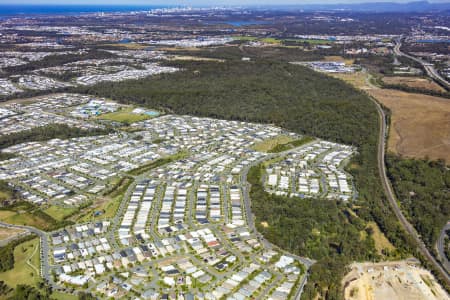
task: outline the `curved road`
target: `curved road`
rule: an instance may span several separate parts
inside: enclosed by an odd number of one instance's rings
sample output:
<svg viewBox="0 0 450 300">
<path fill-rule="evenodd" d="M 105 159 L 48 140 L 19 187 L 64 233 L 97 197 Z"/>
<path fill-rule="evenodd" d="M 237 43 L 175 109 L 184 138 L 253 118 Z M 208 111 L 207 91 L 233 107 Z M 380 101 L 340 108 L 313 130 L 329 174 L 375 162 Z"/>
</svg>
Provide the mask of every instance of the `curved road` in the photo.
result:
<svg viewBox="0 0 450 300">
<path fill-rule="evenodd" d="M 379 148 L 378 153 L 378 162 L 380 175 L 385 193 L 393 209 L 396 216 L 406 231 L 415 241 L 421 253 L 436 270 L 438 270 L 449 286 L 450 284 L 450 276 L 446 271 L 430 253 L 413 226 L 410 224 L 401 211 L 399 207 L 386 172 L 385 161 L 386 124 L 386 117 L 384 112 L 378 102 L 374 98 L 370 97 L 375 104 L 379 113 L 380 123 Z"/>
<path fill-rule="evenodd" d="M 395 55 L 399 56 L 403 56 L 415 61 L 421 64 L 424 68 L 427 73 L 428 76 L 445 86 L 448 89 L 450 89 L 450 84 L 446 79 L 442 77 L 434 67 L 433 65 L 424 61 L 423 60 L 413 56 L 403 53 L 400 49 L 401 45 L 401 38 L 395 40 L 396 46 L 395 44 L 394 51 Z"/>
<path fill-rule="evenodd" d="M 445 239 L 447 235 L 446 231 L 450 230 L 450 221 L 442 228 L 441 233 L 436 245 L 437 250 L 439 255 L 439 257 L 444 267 L 447 271 L 448 272 L 450 272 L 450 262 L 447 258 L 446 254 L 445 253 Z"/>
<path fill-rule="evenodd" d="M 0 222 L 0 226 L 4 227 L 13 228 L 17 228 L 26 230 L 31 232 L 35 234 L 40 237 L 41 249 L 40 253 L 41 257 L 41 276 L 45 279 L 51 284 L 53 283 L 52 277 L 50 273 L 50 268 L 48 256 L 49 254 L 49 247 L 48 243 L 47 234 L 43 231 L 37 229 L 33 227 L 28 226 L 14 225 L 6 223 Z"/>
</svg>

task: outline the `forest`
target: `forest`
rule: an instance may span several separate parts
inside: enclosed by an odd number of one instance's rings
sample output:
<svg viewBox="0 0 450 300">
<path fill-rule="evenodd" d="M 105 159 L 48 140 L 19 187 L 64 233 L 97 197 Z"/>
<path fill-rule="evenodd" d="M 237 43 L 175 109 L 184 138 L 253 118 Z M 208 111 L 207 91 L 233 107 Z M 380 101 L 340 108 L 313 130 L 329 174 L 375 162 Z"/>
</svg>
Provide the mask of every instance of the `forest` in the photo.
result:
<svg viewBox="0 0 450 300">
<path fill-rule="evenodd" d="M 446 98 L 450 99 L 450 92 L 447 91 L 443 92 L 437 91 L 421 88 L 417 88 L 409 86 L 402 84 L 387 84 L 380 80 L 376 82 L 378 83 L 381 81 L 381 86 L 386 89 L 394 89 L 406 92 L 413 93 L 423 94 L 433 96 Z"/>
<path fill-rule="evenodd" d="M 228 60 L 241 60 L 242 56 L 260 61 L 261 59 L 287 62 L 300 61 L 313 61 L 322 59 L 325 56 L 334 55 L 338 55 L 342 53 L 342 46 L 336 45 L 329 49 L 316 49 L 313 51 L 305 51 L 297 47 L 286 47 L 280 46 L 275 42 L 274 46 L 270 47 L 253 47 L 243 46 L 248 40 L 245 39 L 241 40 L 236 40 L 231 44 L 240 45 L 239 47 L 235 46 L 224 46 L 216 48 L 207 48 L 196 50 L 194 54 L 192 51 L 179 49 L 170 51 L 169 54 L 178 55 L 194 55 L 200 57 Z M 248 37 L 249 40 L 255 39 L 257 41 L 258 39 L 254 37 Z"/>
<path fill-rule="evenodd" d="M 430 250 L 433 249 L 442 229 L 447 222 L 450 215 L 450 171 L 447 167 L 444 161 L 431 161 L 412 159 L 402 159 L 397 156 L 392 155 L 388 155 L 387 160 L 388 174 L 395 191 L 397 197 L 406 216 L 421 236 L 423 240 Z"/>
<path fill-rule="evenodd" d="M 358 147 L 359 152 L 350 162 L 348 170 L 353 176 L 359 193 L 359 198 L 349 212 L 349 206 L 333 202 L 319 202 L 279 198 L 266 200 L 262 197 L 252 198 L 255 207 L 268 206 L 263 209 L 255 209 L 256 219 L 263 219 L 267 211 L 278 211 L 278 220 L 271 225 L 271 231 L 266 233 L 275 244 L 301 255 L 310 255 L 318 259 L 309 279 L 305 295 L 320 293 L 324 299 L 342 299 L 341 288 L 337 283 L 344 273 L 348 259 L 346 255 L 356 259 L 370 258 L 373 254 L 369 239 L 364 243 L 356 243 L 356 232 L 362 225 L 346 227 L 350 221 L 361 222 L 375 221 L 397 249 L 396 255 L 403 256 L 412 249 L 412 243 L 401 228 L 384 195 L 379 178 L 377 163 L 378 118 L 375 106 L 367 96 L 344 82 L 313 71 L 304 67 L 287 63 L 273 55 L 261 56 L 255 55 L 250 62 L 243 62 L 238 55 L 227 53 L 228 59 L 223 62 L 187 61 L 169 63 L 184 70 L 171 74 L 162 74 L 151 78 L 117 83 L 105 83 L 90 87 L 79 88 L 75 91 L 114 99 L 124 103 L 131 103 L 173 113 L 275 124 L 297 133 L 321 138 Z M 307 224 L 315 224 L 323 230 L 335 231 L 344 243 L 324 237 L 326 243 L 318 244 L 302 229 Z M 222 57 L 223 53 L 215 53 L 214 57 Z M 353 219 L 347 214 L 357 214 Z M 309 204 L 311 209 L 303 210 Z M 286 211 L 286 207 L 295 208 Z M 330 228 L 333 222 L 336 228 Z"/>
<path fill-rule="evenodd" d="M 7 204 L 12 200 L 13 200 L 17 198 L 17 194 L 15 190 L 10 186 L 9 187 L 8 183 L 2 180 L 0 180 L 0 206 L 4 206 L 2 205 Z"/>
<path fill-rule="evenodd" d="M 6 246 L 0 247 L 0 272 L 3 272 L 12 269 L 14 266 L 14 255 L 13 253 L 16 246 L 27 241 L 31 240 L 37 236 L 34 235 L 30 235 L 19 239 L 17 239 L 7 244 Z"/>
<path fill-rule="evenodd" d="M 252 211 L 255 215 L 257 228 L 268 240 L 289 251 L 315 259 L 317 263 L 313 265 L 311 272 L 311 281 L 315 283 L 306 287 L 301 299 L 313 299 L 317 292 L 326 290 L 326 299 L 339 299 L 341 290 L 340 281 L 336 279 L 344 277 L 346 265 L 353 261 L 376 261 L 380 258 L 375 249 L 374 241 L 370 235 L 362 239 L 361 234 L 366 228 L 366 222 L 351 212 L 351 205 L 347 203 L 326 200 L 312 199 L 304 199 L 275 196 L 264 191 L 261 178 L 264 169 L 260 165 L 251 169 L 248 175 L 248 180 L 251 185 L 250 197 L 252 201 Z"/>
</svg>

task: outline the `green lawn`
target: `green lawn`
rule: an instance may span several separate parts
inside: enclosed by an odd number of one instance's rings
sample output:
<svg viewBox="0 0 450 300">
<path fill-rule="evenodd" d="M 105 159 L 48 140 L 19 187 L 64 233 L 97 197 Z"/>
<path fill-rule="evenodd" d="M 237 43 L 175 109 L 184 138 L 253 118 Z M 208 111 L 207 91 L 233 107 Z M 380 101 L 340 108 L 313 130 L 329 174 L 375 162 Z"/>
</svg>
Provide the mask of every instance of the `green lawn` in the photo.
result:
<svg viewBox="0 0 450 300">
<path fill-rule="evenodd" d="M 75 300 L 79 299 L 77 295 L 64 293 L 57 291 L 56 291 L 52 293 L 51 298 L 51 299 L 60 300 Z"/>
<path fill-rule="evenodd" d="M 115 112 L 105 114 L 98 116 L 98 119 L 107 120 L 113 121 L 121 123 L 130 124 L 141 121 L 146 120 L 151 118 L 150 116 L 143 114 L 138 114 L 132 113 L 132 112 L 134 108 L 132 107 L 126 107 L 128 108 L 123 108 Z"/>
<path fill-rule="evenodd" d="M 277 144 L 272 148 L 267 151 L 270 153 L 277 153 L 285 151 L 298 147 L 302 145 L 310 142 L 314 140 L 314 138 L 306 136 L 300 139 L 289 141 L 285 143 L 279 143 Z"/>
<path fill-rule="evenodd" d="M 105 195 L 101 197 L 97 197 L 92 206 L 82 212 L 82 213 L 79 217 L 78 222 L 85 222 L 97 220 L 110 218 L 114 217 L 126 190 L 128 189 L 129 185 L 133 183 L 133 179 L 129 177 L 124 177 L 118 178 L 111 182 L 112 188 Z M 98 215 L 94 215 L 95 212 L 103 212 Z"/>
<path fill-rule="evenodd" d="M 329 44 L 334 42 L 330 40 L 311 39 L 301 39 L 296 41 L 301 42 L 306 42 L 312 44 Z"/>
<path fill-rule="evenodd" d="M 12 224 L 21 225 L 32 226 L 43 230 L 47 230 L 53 224 L 49 224 L 46 220 L 38 216 L 28 212 L 24 212 L 18 211 L 18 212 L 6 210 L 2 210 L 4 211 L 0 211 L 0 221 Z"/>
<path fill-rule="evenodd" d="M 275 38 L 264 38 L 260 40 L 265 43 L 276 44 L 280 44 L 281 42 L 281 41 Z"/>
<path fill-rule="evenodd" d="M 103 215 L 99 216 L 105 218 L 110 218 L 114 217 L 120 204 L 123 197 L 123 195 L 120 195 L 115 197 L 105 204 L 102 208 L 104 211 Z"/>
<path fill-rule="evenodd" d="M 262 38 L 247 36 L 240 36 L 238 37 L 234 37 L 235 40 L 246 41 L 260 41 L 264 43 L 276 44 L 280 44 L 281 41 L 279 39 L 273 38 Z"/>
<path fill-rule="evenodd" d="M 94 204 L 94 207 L 84 212 L 76 222 L 91 222 L 97 220 L 112 218 L 114 217 L 116 213 L 121 201 L 123 197 L 123 193 L 113 198 L 105 197 L 99 198 L 98 202 Z M 98 211 L 102 213 L 98 215 L 93 214 Z"/>
<path fill-rule="evenodd" d="M 6 200 L 11 198 L 9 197 L 11 197 L 9 193 L 5 191 L 0 191 L 0 200 Z"/>
<path fill-rule="evenodd" d="M 253 148 L 255 151 L 264 152 L 268 152 L 270 151 L 277 146 L 280 145 L 286 144 L 295 140 L 291 137 L 284 135 L 280 135 L 275 137 L 267 139 L 261 142 L 254 145 Z"/>
<path fill-rule="evenodd" d="M 5 282 L 9 286 L 15 288 L 19 284 L 25 284 L 29 285 L 36 286 L 40 279 L 39 271 L 40 269 L 40 262 L 39 238 L 34 239 L 18 245 L 14 250 L 14 268 L 5 272 L 0 273 L 0 280 Z M 33 267 L 26 263 L 29 262 Z"/>
<path fill-rule="evenodd" d="M 64 220 L 67 217 L 73 214 L 76 210 L 76 208 L 71 208 L 63 207 L 55 205 L 53 205 L 43 211 L 58 221 Z"/>
<path fill-rule="evenodd" d="M 247 41 L 253 41 L 258 39 L 257 37 L 245 36 L 238 36 L 233 38 L 236 40 Z"/>
</svg>

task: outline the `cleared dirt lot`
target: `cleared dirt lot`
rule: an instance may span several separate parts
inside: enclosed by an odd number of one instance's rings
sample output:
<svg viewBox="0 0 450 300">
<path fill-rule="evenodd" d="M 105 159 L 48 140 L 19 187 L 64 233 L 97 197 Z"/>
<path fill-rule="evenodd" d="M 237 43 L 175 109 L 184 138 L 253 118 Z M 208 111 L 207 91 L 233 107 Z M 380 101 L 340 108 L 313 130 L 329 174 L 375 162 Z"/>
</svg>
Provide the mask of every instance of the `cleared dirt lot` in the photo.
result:
<svg viewBox="0 0 450 300">
<path fill-rule="evenodd" d="M 350 74 L 336 74 L 334 76 L 344 80 L 357 87 L 364 90 L 392 111 L 390 134 L 388 141 L 388 151 L 408 157 L 438 159 L 445 159 L 447 163 L 450 163 L 450 99 L 413 93 L 408 93 L 396 90 L 379 88 L 370 84 L 365 72 Z"/>
<path fill-rule="evenodd" d="M 17 235 L 24 232 L 24 230 L 13 228 L 0 227 L 0 241 L 2 241 L 8 239 Z"/>
<path fill-rule="evenodd" d="M 383 77 L 382 79 L 384 83 L 394 85 L 404 85 L 409 87 L 429 90 L 439 92 L 445 92 L 445 89 L 430 79 L 417 77 L 408 77 L 395 76 L 391 77 Z"/>
<path fill-rule="evenodd" d="M 437 282 L 430 272 L 418 266 L 415 262 L 399 261 L 397 262 L 367 263 L 355 263 L 351 265 L 351 271 L 345 276 L 343 281 L 345 297 L 346 300 L 382 300 L 386 299 L 405 300 L 446 300 L 450 298 Z"/>
</svg>

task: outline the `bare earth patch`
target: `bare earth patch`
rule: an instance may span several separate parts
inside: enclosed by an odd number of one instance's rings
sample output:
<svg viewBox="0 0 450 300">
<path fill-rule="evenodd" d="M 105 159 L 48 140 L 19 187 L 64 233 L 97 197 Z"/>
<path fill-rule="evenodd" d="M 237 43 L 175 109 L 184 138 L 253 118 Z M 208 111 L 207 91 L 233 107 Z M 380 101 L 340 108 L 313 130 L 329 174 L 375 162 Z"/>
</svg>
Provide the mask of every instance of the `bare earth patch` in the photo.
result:
<svg viewBox="0 0 450 300">
<path fill-rule="evenodd" d="M 19 234 L 24 232 L 24 230 L 18 229 L 16 228 L 12 228 L 0 227 L 0 241 L 2 241 L 13 237 Z"/>
<path fill-rule="evenodd" d="M 445 92 L 445 89 L 430 79 L 417 77 L 408 77 L 394 76 L 392 77 L 383 77 L 383 82 L 387 84 L 396 85 L 404 85 L 409 87 L 422 89 L 434 91 L 439 92 Z"/>
<path fill-rule="evenodd" d="M 367 263 L 355 263 L 351 265 L 351 270 L 343 279 L 345 298 L 347 300 L 376 300 L 381 299 L 412 300 L 444 300 L 448 299 L 448 295 L 436 281 L 432 274 L 427 270 L 420 267 L 415 263 L 407 261 L 399 261 L 395 262 Z"/>
<path fill-rule="evenodd" d="M 384 105 L 388 107 L 392 113 L 390 133 L 388 144 L 388 150 L 395 153 L 408 157 L 438 159 L 444 159 L 450 163 L 450 100 L 443 98 L 386 89 L 373 89 L 368 91 L 373 96 Z"/>
</svg>

